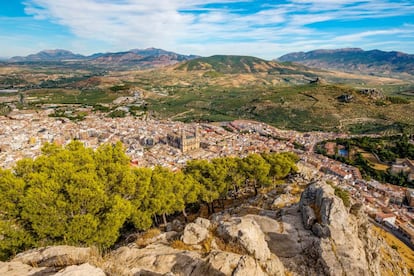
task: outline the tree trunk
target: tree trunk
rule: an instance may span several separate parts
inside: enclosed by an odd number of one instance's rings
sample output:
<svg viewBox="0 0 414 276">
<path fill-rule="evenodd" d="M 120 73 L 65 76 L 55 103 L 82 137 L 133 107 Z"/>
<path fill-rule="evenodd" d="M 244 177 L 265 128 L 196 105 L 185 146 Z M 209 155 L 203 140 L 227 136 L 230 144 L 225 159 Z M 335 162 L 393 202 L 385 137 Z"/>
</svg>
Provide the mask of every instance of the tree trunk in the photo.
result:
<svg viewBox="0 0 414 276">
<path fill-rule="evenodd" d="M 154 214 L 154 223 L 156 226 L 160 226 L 159 225 L 158 219 L 156 214 Z"/>
<path fill-rule="evenodd" d="M 186 212 L 185 207 L 184 207 L 182 211 L 184 218 L 186 223 L 188 223 L 188 216 Z"/>
<path fill-rule="evenodd" d="M 164 213 L 162 214 L 164 225 L 168 225 L 167 224 L 166 214 Z"/>
</svg>

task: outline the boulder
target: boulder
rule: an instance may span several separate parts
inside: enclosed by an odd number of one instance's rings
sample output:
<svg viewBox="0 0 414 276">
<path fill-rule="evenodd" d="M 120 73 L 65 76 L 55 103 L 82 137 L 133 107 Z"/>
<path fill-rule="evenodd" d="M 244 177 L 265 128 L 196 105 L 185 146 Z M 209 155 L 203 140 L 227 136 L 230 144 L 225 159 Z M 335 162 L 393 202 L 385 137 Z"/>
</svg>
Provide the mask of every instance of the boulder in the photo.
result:
<svg viewBox="0 0 414 276">
<path fill-rule="evenodd" d="M 206 275 L 215 275 L 219 276 L 228 275 L 235 275 L 240 276 L 249 275 L 253 276 L 278 275 L 284 275 L 284 267 L 274 255 L 265 262 L 260 262 L 250 256 L 216 250 L 211 251 L 208 255 L 201 254 L 197 252 L 174 249 L 164 245 L 151 245 L 145 248 L 122 247 L 112 253 L 108 259 L 106 265 L 109 274 L 124 275 L 149 275 L 153 276 L 170 275 L 187 275 L 191 276 Z"/>
<path fill-rule="evenodd" d="M 97 255 L 96 250 L 91 248 L 84 248 L 69 246 L 51 246 L 43 248 L 31 250 L 18 254 L 13 260 L 13 261 L 34 266 L 41 267 L 64 267 L 70 265 L 76 265 L 86 263 L 92 257 Z"/>
<path fill-rule="evenodd" d="M 96 267 L 89 264 L 90 263 L 84 263 L 86 264 L 79 265 L 75 265 L 69 266 L 54 274 L 54 276 L 91 276 L 89 275 L 98 276 L 104 276 L 106 275 L 104 271 L 99 268 Z"/>
<path fill-rule="evenodd" d="M 199 217 L 193 222 L 196 224 L 206 229 L 208 229 L 210 227 L 211 223 L 209 220 L 204 218 Z"/>
<path fill-rule="evenodd" d="M 260 227 L 254 219 L 247 217 L 232 217 L 227 221 L 219 223 L 217 230 L 217 235 L 224 239 L 227 242 L 232 242 L 238 244 L 243 248 L 251 255 L 255 257 L 257 260 L 264 261 L 270 258 L 271 253 L 265 240 L 265 236 Z"/>
<path fill-rule="evenodd" d="M 188 223 L 185 228 L 182 236 L 182 240 L 185 244 L 192 245 L 196 245 L 198 244 L 204 240 L 209 237 L 209 232 L 206 228 L 195 223 Z"/>
<path fill-rule="evenodd" d="M 27 264 L 24 264 L 20 262 L 11 261 L 13 262 L 0 262 L 0 275 L 14 276 L 29 275 L 39 275 L 53 273 L 54 271 L 55 270 L 44 267 L 33 267 Z"/>
<path fill-rule="evenodd" d="M 181 232 L 184 228 L 184 225 L 180 220 L 176 219 L 171 222 L 167 223 L 166 227 L 166 231 L 169 232 L 173 231 L 177 232 Z"/>
<path fill-rule="evenodd" d="M 201 260 L 201 256 L 198 252 L 178 250 L 162 244 L 152 244 L 144 248 L 130 247 L 124 246 L 112 252 L 108 257 L 105 265 L 106 271 L 110 270 L 114 271 L 110 274 L 133 275 L 155 275 L 151 273 L 157 273 L 161 275 L 171 272 L 180 275 L 191 275 L 192 272 Z"/>
</svg>

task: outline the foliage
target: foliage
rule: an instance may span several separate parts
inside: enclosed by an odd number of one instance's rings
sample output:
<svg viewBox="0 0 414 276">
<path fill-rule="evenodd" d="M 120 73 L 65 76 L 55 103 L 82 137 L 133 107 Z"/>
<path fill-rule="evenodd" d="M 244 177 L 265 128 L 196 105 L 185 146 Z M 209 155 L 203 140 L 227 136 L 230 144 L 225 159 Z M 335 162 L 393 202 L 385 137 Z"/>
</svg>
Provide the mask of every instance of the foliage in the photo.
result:
<svg viewBox="0 0 414 276">
<path fill-rule="evenodd" d="M 353 149 L 363 150 L 374 155 L 384 164 L 391 165 L 395 162 L 397 158 L 407 158 L 413 160 L 414 158 L 414 145 L 409 140 L 408 135 L 404 134 L 402 135 L 398 135 L 382 137 L 369 137 L 365 136 L 361 137 L 356 137 L 349 139 L 336 139 L 335 142 L 346 147 L 349 153 Z M 373 178 L 383 182 L 391 183 L 396 185 L 414 187 L 414 183 L 408 181 L 408 175 L 404 173 L 393 174 L 389 169 L 385 171 L 376 170 L 368 160 L 360 153 L 358 151 L 348 158 L 337 155 L 329 156 L 342 162 L 355 166 L 359 168 L 363 177 L 368 178 Z M 325 141 L 316 146 L 316 152 L 327 155 L 324 147 Z"/>
<path fill-rule="evenodd" d="M 108 115 L 108 117 L 113 118 L 121 117 L 120 118 L 126 117 L 127 113 L 125 111 L 121 110 L 115 110 L 111 112 Z"/>
<path fill-rule="evenodd" d="M 350 207 L 350 197 L 349 192 L 340 188 L 335 186 L 334 189 L 336 197 L 337 196 L 341 199 L 346 207 Z"/>
<path fill-rule="evenodd" d="M 215 200 L 226 198 L 231 191 L 248 188 L 253 184 L 255 189 L 274 184 L 276 179 L 280 179 L 296 171 L 297 156 L 291 153 L 263 154 L 253 154 L 243 158 L 218 158 L 210 161 L 202 160 L 194 160 L 189 162 L 182 172 L 174 172 L 161 166 L 153 169 L 131 167 L 121 143 L 100 145 L 95 151 L 86 147 L 79 141 L 74 141 L 63 147 L 48 143 L 43 146 L 42 155 L 34 160 L 26 159 L 20 160 L 12 170 L 0 170 L 0 244 L 1 260 L 33 246 L 43 246 L 55 244 L 65 244 L 86 246 L 95 245 L 101 248 L 107 248 L 113 245 L 119 237 L 121 230 L 129 224 L 140 230 L 145 230 L 158 223 L 158 217 L 162 216 L 165 222 L 168 215 L 185 211 L 186 205 L 203 202 L 212 206 Z"/>
</svg>

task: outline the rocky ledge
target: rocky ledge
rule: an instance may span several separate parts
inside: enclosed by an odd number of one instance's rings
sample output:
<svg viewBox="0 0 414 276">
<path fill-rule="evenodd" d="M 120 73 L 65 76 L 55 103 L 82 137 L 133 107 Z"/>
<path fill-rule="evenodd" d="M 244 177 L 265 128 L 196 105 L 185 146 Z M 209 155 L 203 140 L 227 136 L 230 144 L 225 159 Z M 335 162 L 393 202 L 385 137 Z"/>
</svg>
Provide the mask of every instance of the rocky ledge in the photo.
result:
<svg viewBox="0 0 414 276">
<path fill-rule="evenodd" d="M 400 257 L 380 238 L 374 235 L 360 205 L 354 205 L 348 210 L 343 204 L 341 199 L 335 196 L 333 188 L 321 181 L 308 184 L 296 204 L 294 199 L 297 195 L 291 194 L 282 196 L 275 192 L 260 195 L 244 204 L 212 215 L 210 219 L 198 218 L 193 222 L 186 225 L 176 221 L 167 226 L 168 232 L 152 231 L 152 235 L 139 235 L 137 240 L 119 248 L 103 256 L 94 248 L 79 248 L 67 246 L 59 246 L 36 249 L 19 254 L 9 262 L 0 263 L 0 275 L 196 275 L 359 275 L 381 275 L 384 270 L 393 271 L 394 275 L 407 275 L 408 271 L 401 263 Z M 392 259 L 384 260 L 379 252 L 385 252 Z M 281 208 L 284 197 L 288 201 L 285 207 Z"/>
</svg>

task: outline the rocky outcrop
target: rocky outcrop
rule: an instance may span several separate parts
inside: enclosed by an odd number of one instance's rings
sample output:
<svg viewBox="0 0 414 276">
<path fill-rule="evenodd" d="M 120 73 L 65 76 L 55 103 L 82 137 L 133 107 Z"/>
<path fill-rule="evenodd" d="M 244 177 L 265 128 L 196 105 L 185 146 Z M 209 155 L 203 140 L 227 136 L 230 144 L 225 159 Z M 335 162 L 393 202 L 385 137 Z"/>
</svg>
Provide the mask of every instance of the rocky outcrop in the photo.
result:
<svg viewBox="0 0 414 276">
<path fill-rule="evenodd" d="M 28 251 L 18 254 L 13 260 L 13 261 L 38 267 L 65 267 L 71 265 L 76 265 L 85 263 L 99 254 L 96 249 L 88 248 L 84 248 L 68 246 L 55 246 L 51 247 L 47 247 Z"/>
<path fill-rule="evenodd" d="M 102 257 L 96 249 L 65 246 L 46 247 L 21 253 L 8 263 L 0 263 L 0 275 L 164 275 L 285 275 L 285 271 L 290 275 L 380 275 L 385 271 L 392 271 L 394 275 L 408 275 L 407 269 L 401 266 L 401 259 L 396 251 L 390 248 L 384 241 L 376 235 L 368 221 L 361 204 L 354 204 L 349 210 L 343 205 L 342 200 L 335 196 L 333 188 L 322 181 L 314 181 L 303 192 L 299 203 L 275 210 L 271 203 L 280 196 L 276 192 L 256 197 L 240 205 L 212 216 L 212 220 L 198 218 L 180 231 L 183 224 L 176 222 L 169 226 L 179 231 L 162 232 L 158 231 L 155 236 L 149 236 L 145 242 L 139 239 L 115 250 Z M 380 252 L 386 252 L 388 261 L 384 261 Z"/>
<path fill-rule="evenodd" d="M 98 276 L 106 276 L 105 272 L 101 269 L 93 266 L 87 263 L 80 265 L 75 265 L 69 266 L 53 275 L 56 276 L 91 276 L 89 275 Z"/>
<path fill-rule="evenodd" d="M 267 261 L 262 263 L 250 256 L 217 250 L 213 250 L 206 255 L 201 252 L 175 249 L 165 245 L 152 245 L 143 249 L 132 247 L 123 247 L 111 253 L 111 256 L 107 263 L 117 265 L 113 266 L 108 265 L 107 271 L 113 274 L 124 275 L 169 275 L 192 275 L 196 276 L 201 275 L 236 275 L 240 276 L 249 275 L 283 275 L 283 269 L 277 261 L 275 256 Z"/>
<path fill-rule="evenodd" d="M 182 236 L 182 240 L 185 244 L 192 245 L 196 245 L 208 238 L 209 234 L 208 228 L 210 227 L 210 221 L 206 219 L 201 218 L 197 218 L 194 223 L 190 223 L 185 226 L 184 232 Z"/>
<path fill-rule="evenodd" d="M 220 223 L 217 229 L 217 234 L 227 242 L 231 242 L 240 244 L 249 254 L 253 256 L 257 259 L 261 261 L 265 261 L 270 258 L 270 251 L 265 240 L 265 235 L 261 230 L 259 225 L 253 219 L 246 217 L 241 218 L 239 217 L 234 217 L 226 221 Z"/>
</svg>

